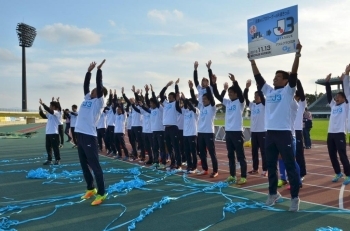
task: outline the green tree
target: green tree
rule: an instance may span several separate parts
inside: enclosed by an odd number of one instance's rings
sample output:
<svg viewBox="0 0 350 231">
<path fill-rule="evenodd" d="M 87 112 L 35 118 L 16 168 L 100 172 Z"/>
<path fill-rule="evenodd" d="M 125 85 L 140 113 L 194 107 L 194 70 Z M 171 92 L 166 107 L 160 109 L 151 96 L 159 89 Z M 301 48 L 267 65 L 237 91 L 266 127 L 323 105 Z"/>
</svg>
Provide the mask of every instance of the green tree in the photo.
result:
<svg viewBox="0 0 350 231">
<path fill-rule="evenodd" d="M 307 105 L 309 105 L 316 101 L 316 96 L 313 94 L 305 94 L 306 102 L 307 100 Z"/>
</svg>

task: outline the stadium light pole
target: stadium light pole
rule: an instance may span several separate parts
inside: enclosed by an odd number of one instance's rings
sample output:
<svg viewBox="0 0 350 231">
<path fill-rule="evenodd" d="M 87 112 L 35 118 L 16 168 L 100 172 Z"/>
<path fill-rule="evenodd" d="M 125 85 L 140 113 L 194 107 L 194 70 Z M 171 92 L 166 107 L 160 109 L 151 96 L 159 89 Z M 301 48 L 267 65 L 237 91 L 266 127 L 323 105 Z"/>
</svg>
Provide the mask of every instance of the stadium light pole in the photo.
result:
<svg viewBox="0 0 350 231">
<path fill-rule="evenodd" d="M 16 28 L 17 34 L 19 40 L 19 44 L 22 48 L 22 112 L 24 112 L 28 111 L 27 108 L 27 96 L 26 77 L 26 60 L 25 49 L 26 47 L 30 47 L 32 46 L 35 39 L 37 33 L 35 28 L 23 23 L 19 23 Z"/>
</svg>

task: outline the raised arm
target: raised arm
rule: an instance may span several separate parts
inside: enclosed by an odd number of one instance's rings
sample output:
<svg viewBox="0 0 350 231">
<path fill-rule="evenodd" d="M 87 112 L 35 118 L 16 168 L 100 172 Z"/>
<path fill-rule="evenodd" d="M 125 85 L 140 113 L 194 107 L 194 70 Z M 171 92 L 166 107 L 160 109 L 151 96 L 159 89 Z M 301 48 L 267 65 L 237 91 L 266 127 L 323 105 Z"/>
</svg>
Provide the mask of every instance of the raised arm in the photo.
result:
<svg viewBox="0 0 350 231">
<path fill-rule="evenodd" d="M 127 97 L 124 93 L 124 87 L 122 87 L 122 91 L 121 89 L 123 97 L 125 101 L 127 104 L 128 105 L 130 106 L 131 104 L 130 99 L 129 101 L 129 97 L 128 99 Z"/>
<path fill-rule="evenodd" d="M 244 97 L 242 91 L 242 90 L 239 85 L 237 81 L 235 81 L 234 84 L 235 91 L 237 94 L 238 100 L 239 98 L 240 103 L 244 103 Z"/>
<path fill-rule="evenodd" d="M 118 105 L 117 99 L 119 99 L 117 97 L 116 90 L 114 90 L 113 102 L 112 107 L 113 113 L 116 114 L 116 110 Z"/>
<path fill-rule="evenodd" d="M 207 64 L 206 62 L 206 65 L 208 69 L 209 84 L 211 87 L 212 85 L 212 76 L 213 74 L 211 68 L 212 61 L 210 59 Z"/>
<path fill-rule="evenodd" d="M 42 118 L 43 119 L 47 119 L 47 116 L 46 116 L 41 108 L 41 106 L 39 106 L 39 114 Z"/>
<path fill-rule="evenodd" d="M 83 89 L 84 87 L 84 95 L 88 94 L 90 91 L 89 87 L 91 78 L 91 71 L 95 68 L 96 64 L 97 63 L 93 62 L 89 65 L 88 70 L 85 76 L 84 84 Z"/>
<path fill-rule="evenodd" d="M 297 89 L 300 95 L 300 99 L 303 103 L 304 102 L 306 98 L 305 95 L 303 87 L 300 80 L 298 78 L 297 81 Z"/>
<path fill-rule="evenodd" d="M 260 89 L 258 89 L 258 93 L 262 104 L 265 106 L 265 97 L 263 93 Z"/>
<path fill-rule="evenodd" d="M 256 83 L 262 87 L 263 87 L 266 82 L 264 78 L 262 77 L 255 61 L 256 60 L 250 60 L 251 65 L 253 74 L 255 79 Z M 248 53 L 248 58 L 250 58 L 249 54 Z"/>
<path fill-rule="evenodd" d="M 344 93 L 348 100 L 350 100 L 350 95 L 349 80 L 350 64 L 346 66 L 345 73 L 343 80 L 343 87 L 344 87 L 343 89 Z"/>
<path fill-rule="evenodd" d="M 288 80 L 288 83 L 291 88 L 295 87 L 297 83 L 297 75 L 299 64 L 299 60 L 301 56 L 301 52 L 302 46 L 299 41 L 296 47 L 296 52 L 294 61 L 292 67 L 291 73 Z"/>
<path fill-rule="evenodd" d="M 58 111 L 62 111 L 62 110 L 59 100 L 60 98 L 59 97 L 55 100 L 57 100 L 58 110 Z"/>
<path fill-rule="evenodd" d="M 161 102 L 162 104 L 165 100 L 165 93 L 168 87 L 172 85 L 173 83 L 173 81 L 169 81 L 171 82 L 167 82 L 169 83 L 161 90 L 160 95 Z"/>
<path fill-rule="evenodd" d="M 243 94 L 244 98 L 246 102 L 246 104 L 249 108 L 250 104 L 250 102 L 248 97 L 249 89 L 251 85 L 251 80 L 249 80 L 251 79 L 247 80 L 246 85 L 246 87 Z"/>
<path fill-rule="evenodd" d="M 327 101 L 329 104 L 331 103 L 333 99 L 332 94 L 331 87 L 329 81 L 331 77 L 331 74 L 330 74 L 328 75 L 327 75 L 326 79 L 326 83 L 325 88 L 326 86 Z"/>
<path fill-rule="evenodd" d="M 154 91 L 153 92 L 153 87 L 154 86 L 150 85 L 152 93 L 152 97 L 155 101 L 157 109 L 158 108 L 160 107 L 160 104 L 158 100 Z"/>
<path fill-rule="evenodd" d="M 54 114 L 54 111 L 52 110 L 43 103 L 41 99 L 40 98 L 39 102 L 44 108 L 48 113 L 53 114 Z"/>
<path fill-rule="evenodd" d="M 194 92 L 193 85 L 193 83 L 190 79 L 188 82 L 189 85 L 191 98 L 192 100 L 195 104 L 196 105 L 200 104 L 199 103 L 199 101 L 198 101 Z"/>
<path fill-rule="evenodd" d="M 211 91 L 210 86 L 209 86 L 206 88 L 207 92 L 208 93 L 206 93 L 211 105 L 211 106 L 215 106 L 215 101 L 213 95 Z"/>
<path fill-rule="evenodd" d="M 101 69 L 103 65 L 105 62 L 105 60 L 103 60 L 101 64 L 97 67 L 98 70 L 96 74 L 96 84 L 97 98 L 101 98 L 103 95 L 103 90 L 102 75 L 102 71 Z"/>
<path fill-rule="evenodd" d="M 195 61 L 194 65 L 193 80 L 196 87 L 197 87 L 199 86 L 198 75 L 197 69 L 199 64 L 197 63 L 199 62 Z"/>
<path fill-rule="evenodd" d="M 214 95 L 221 103 L 223 102 L 223 98 L 219 93 L 217 87 L 216 80 L 217 82 L 217 78 L 214 74 L 212 77 L 212 86 Z M 211 89 L 210 92 L 211 94 Z"/>
</svg>

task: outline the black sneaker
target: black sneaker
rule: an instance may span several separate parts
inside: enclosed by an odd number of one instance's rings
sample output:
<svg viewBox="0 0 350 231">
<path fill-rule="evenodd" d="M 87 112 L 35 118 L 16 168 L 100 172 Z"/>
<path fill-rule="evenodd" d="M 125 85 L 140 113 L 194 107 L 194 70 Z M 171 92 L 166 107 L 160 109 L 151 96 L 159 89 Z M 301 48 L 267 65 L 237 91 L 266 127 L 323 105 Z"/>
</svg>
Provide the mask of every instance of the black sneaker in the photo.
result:
<svg viewBox="0 0 350 231">
<path fill-rule="evenodd" d="M 147 165 L 152 165 L 153 163 L 154 162 L 150 160 L 145 163 Z"/>
<path fill-rule="evenodd" d="M 60 164 L 60 160 L 56 160 L 54 163 L 54 165 L 59 165 Z"/>
<path fill-rule="evenodd" d="M 43 165 L 51 165 L 52 163 L 53 162 L 48 160 L 44 162 Z"/>
</svg>

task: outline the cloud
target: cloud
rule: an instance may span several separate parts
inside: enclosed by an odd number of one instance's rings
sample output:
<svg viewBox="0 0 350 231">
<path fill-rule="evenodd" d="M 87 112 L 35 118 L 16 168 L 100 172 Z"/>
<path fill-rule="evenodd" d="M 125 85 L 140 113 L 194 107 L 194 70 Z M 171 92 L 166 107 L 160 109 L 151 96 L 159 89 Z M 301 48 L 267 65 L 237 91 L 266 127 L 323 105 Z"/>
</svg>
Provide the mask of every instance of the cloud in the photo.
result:
<svg viewBox="0 0 350 231">
<path fill-rule="evenodd" d="M 22 58 L 18 57 L 10 51 L 6 49 L 0 48 L 0 61 L 1 63 L 6 62 L 6 63 L 11 62 L 17 62 L 22 60 L 20 59 Z"/>
<path fill-rule="evenodd" d="M 106 54 L 107 52 L 107 50 L 103 49 L 90 49 L 88 50 L 85 49 L 81 50 L 63 50 L 61 53 L 64 55 L 76 55 L 74 56 L 79 55 L 93 55 Z"/>
<path fill-rule="evenodd" d="M 183 44 L 176 44 L 173 48 L 174 51 L 180 53 L 189 53 L 197 50 L 201 48 L 201 47 L 198 43 L 192 42 L 186 42 Z"/>
<path fill-rule="evenodd" d="M 161 23 L 165 24 L 167 21 L 172 20 L 178 20 L 183 18 L 183 13 L 180 11 L 176 10 L 176 9 L 172 11 L 164 10 L 158 10 L 154 9 L 150 11 L 149 10 L 148 14 L 147 14 L 149 18 L 154 19 L 160 22 Z"/>
<path fill-rule="evenodd" d="M 247 49 L 241 48 L 236 49 L 235 51 L 231 52 L 224 52 L 225 55 L 229 57 L 239 58 L 243 58 L 246 59 L 247 55 Z"/>
<path fill-rule="evenodd" d="M 114 27 L 115 25 L 116 27 L 116 24 L 113 20 L 109 20 L 109 24 Z"/>
<path fill-rule="evenodd" d="M 55 23 L 57 24 L 49 25 L 45 26 L 43 29 L 39 30 L 38 35 L 39 36 L 52 43 L 63 43 L 69 45 L 91 45 L 98 44 L 101 40 L 101 36 L 88 28 L 79 28 L 75 26 L 71 25 L 66 25 L 59 23 Z"/>
</svg>

